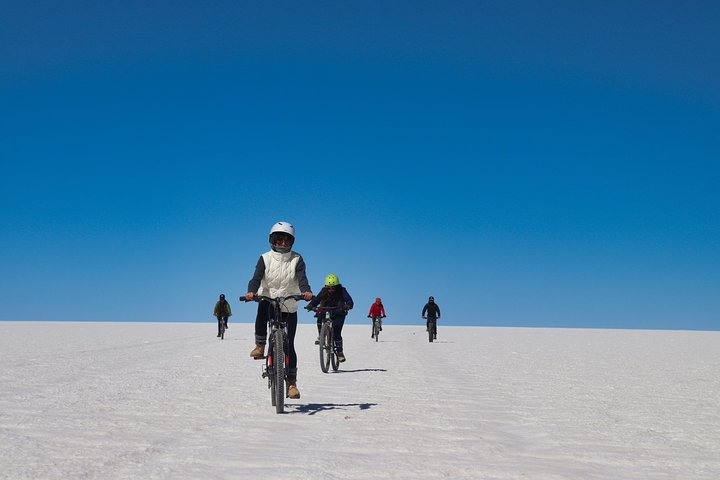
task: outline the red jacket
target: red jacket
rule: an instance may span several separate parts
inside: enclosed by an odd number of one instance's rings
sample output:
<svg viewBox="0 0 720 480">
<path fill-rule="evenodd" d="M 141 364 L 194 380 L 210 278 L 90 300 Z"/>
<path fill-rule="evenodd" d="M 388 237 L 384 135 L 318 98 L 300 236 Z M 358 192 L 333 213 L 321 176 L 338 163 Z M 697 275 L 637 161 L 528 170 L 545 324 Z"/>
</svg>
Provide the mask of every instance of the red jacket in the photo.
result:
<svg viewBox="0 0 720 480">
<path fill-rule="evenodd" d="M 384 306 L 380 303 L 373 303 L 370 308 L 369 315 L 374 318 L 374 317 L 381 316 L 385 316 Z"/>
</svg>

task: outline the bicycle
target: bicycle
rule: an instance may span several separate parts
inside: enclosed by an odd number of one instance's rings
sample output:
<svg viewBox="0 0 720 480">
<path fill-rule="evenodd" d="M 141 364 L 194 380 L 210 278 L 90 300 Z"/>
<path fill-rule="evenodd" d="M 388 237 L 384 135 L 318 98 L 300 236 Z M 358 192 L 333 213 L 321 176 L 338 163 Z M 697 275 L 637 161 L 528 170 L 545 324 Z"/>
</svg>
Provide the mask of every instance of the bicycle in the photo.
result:
<svg viewBox="0 0 720 480">
<path fill-rule="evenodd" d="M 219 333 L 218 338 L 219 336 L 221 340 L 224 340 L 224 334 L 226 329 L 225 322 L 223 319 L 219 318 L 218 320 L 219 328 Z"/>
<path fill-rule="evenodd" d="M 371 338 L 375 338 L 376 343 L 379 339 L 379 334 L 381 330 L 381 326 L 382 318 L 384 318 L 384 316 L 376 316 L 374 317 L 373 318 L 373 329 Z"/>
<path fill-rule="evenodd" d="M 284 413 L 284 402 L 287 395 L 287 367 L 289 360 L 287 353 L 289 349 L 289 342 L 287 328 L 287 323 L 282 317 L 281 308 L 285 301 L 290 299 L 298 301 L 304 299 L 304 295 L 290 295 L 286 297 L 278 297 L 274 298 L 260 295 L 255 295 L 251 301 L 244 296 L 239 299 L 244 302 L 253 301 L 267 301 L 272 305 L 272 311 L 268 323 L 270 330 L 268 341 L 268 350 L 265 360 L 266 360 L 262 377 L 268 379 L 268 387 L 271 392 L 271 404 L 276 407 L 276 414 Z"/>
<path fill-rule="evenodd" d="M 432 318 L 422 317 L 427 320 L 427 329 L 429 337 L 429 342 L 432 344 L 433 340 L 437 339 L 437 320 L 436 318 Z"/>
<path fill-rule="evenodd" d="M 330 312 L 337 308 L 321 307 L 316 307 L 311 310 L 315 311 L 320 310 L 325 310 L 325 318 L 322 324 L 319 337 L 319 356 L 321 369 L 323 373 L 327 373 L 331 363 L 333 371 L 338 371 L 339 365 L 339 361 L 333 339 L 333 335 L 334 331 Z"/>
</svg>

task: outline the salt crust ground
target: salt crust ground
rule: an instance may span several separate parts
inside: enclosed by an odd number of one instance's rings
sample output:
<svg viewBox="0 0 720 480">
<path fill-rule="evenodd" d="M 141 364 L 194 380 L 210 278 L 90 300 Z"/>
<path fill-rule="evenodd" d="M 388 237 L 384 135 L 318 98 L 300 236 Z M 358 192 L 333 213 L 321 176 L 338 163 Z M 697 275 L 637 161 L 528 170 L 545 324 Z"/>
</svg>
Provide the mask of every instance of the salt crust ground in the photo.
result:
<svg viewBox="0 0 720 480">
<path fill-rule="evenodd" d="M 232 324 L 225 341 L 215 338 L 215 324 L 0 322 L 0 479 L 500 479 L 720 479 L 720 332 L 598 330 L 443 327 L 437 343 L 428 343 L 423 327 L 387 325 L 378 344 L 370 340 L 370 326 L 348 325 L 345 331 L 347 361 L 338 373 L 324 374 L 320 371 L 312 324 L 301 324 L 298 335 L 300 400 L 289 401 L 286 415 L 275 414 L 265 382 L 260 378 L 261 363 L 246 356 L 253 344 L 251 324 Z"/>
</svg>

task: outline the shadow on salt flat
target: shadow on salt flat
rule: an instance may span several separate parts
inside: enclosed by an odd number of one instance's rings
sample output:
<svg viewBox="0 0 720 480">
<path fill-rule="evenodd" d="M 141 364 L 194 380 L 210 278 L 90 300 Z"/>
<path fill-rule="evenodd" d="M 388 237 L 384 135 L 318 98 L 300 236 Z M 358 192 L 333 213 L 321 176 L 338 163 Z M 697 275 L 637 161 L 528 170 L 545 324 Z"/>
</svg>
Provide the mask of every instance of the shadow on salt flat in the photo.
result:
<svg viewBox="0 0 720 480">
<path fill-rule="evenodd" d="M 292 408 L 294 410 L 287 412 L 291 414 L 299 413 L 311 415 L 314 415 L 321 412 L 336 410 L 348 410 L 357 408 L 359 410 L 367 410 L 374 406 L 378 405 L 375 403 L 362 403 L 344 404 L 322 403 L 324 404 L 316 403 L 310 403 L 312 404 L 296 405 L 286 405 L 288 409 Z"/>
</svg>

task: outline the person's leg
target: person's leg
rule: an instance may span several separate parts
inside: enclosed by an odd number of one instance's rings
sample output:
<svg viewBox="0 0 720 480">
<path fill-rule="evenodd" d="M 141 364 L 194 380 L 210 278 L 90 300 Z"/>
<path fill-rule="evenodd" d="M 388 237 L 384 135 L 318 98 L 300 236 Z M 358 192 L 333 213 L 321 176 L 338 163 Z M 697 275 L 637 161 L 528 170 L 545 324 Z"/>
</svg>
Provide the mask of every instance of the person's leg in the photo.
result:
<svg viewBox="0 0 720 480">
<path fill-rule="evenodd" d="M 256 359 L 261 359 L 264 355 L 265 345 L 267 341 L 268 322 L 270 313 L 271 303 L 264 301 L 258 302 L 255 324 L 255 346 L 250 353 L 250 356 Z"/>
<path fill-rule="evenodd" d="M 288 369 L 288 379 L 291 383 L 295 381 L 297 376 L 297 355 L 294 344 L 298 321 L 297 312 L 293 313 L 283 313 L 283 318 L 286 319 L 288 328 L 288 340 L 289 350 L 287 353 L 289 358 Z"/>
<path fill-rule="evenodd" d="M 298 321 L 297 312 L 292 313 L 283 313 L 283 318 L 286 318 L 288 329 L 288 340 L 289 350 L 288 354 L 289 358 L 287 374 L 288 384 L 287 394 L 290 399 L 300 399 L 300 393 L 297 387 L 297 355 L 294 344 L 295 336 L 297 329 L 297 325 Z"/>
<path fill-rule="evenodd" d="M 269 320 L 271 304 L 265 300 L 258 303 L 255 324 L 255 341 L 257 345 L 265 345 L 267 341 L 268 321 Z"/>
<path fill-rule="evenodd" d="M 333 340 L 337 354 L 343 354 L 343 348 L 342 329 L 344 325 L 345 315 L 338 315 L 333 318 Z M 344 354 L 343 356 L 340 358 L 344 358 Z"/>
</svg>

